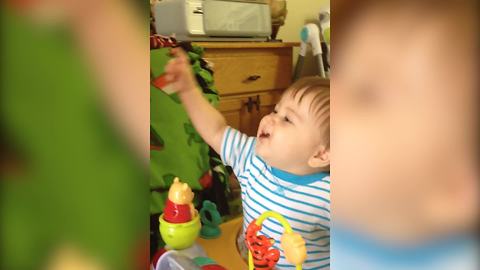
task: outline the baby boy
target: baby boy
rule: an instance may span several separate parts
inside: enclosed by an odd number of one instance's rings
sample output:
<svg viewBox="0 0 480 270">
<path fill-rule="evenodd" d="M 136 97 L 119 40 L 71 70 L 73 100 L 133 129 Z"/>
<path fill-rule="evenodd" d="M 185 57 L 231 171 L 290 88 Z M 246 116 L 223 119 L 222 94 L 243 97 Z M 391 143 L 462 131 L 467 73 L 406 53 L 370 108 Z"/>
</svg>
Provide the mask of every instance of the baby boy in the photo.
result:
<svg viewBox="0 0 480 270">
<path fill-rule="evenodd" d="M 303 265 L 306 269 L 317 269 L 321 267 L 329 267 L 330 193 L 329 167 L 330 163 L 330 99 L 329 90 L 319 78 L 313 77 L 302 78 L 289 87 L 284 93 L 272 113 L 261 119 L 256 137 L 250 137 L 228 126 L 223 116 L 204 99 L 196 83 L 186 55 L 179 47 L 171 51 L 175 57 L 166 66 L 166 79 L 180 98 L 196 129 L 203 139 L 221 156 L 224 163 L 231 166 L 241 185 L 244 216 L 243 231 L 249 223 L 260 216 L 263 212 L 271 210 L 279 213 L 285 217 L 295 232 L 301 235 L 305 241 L 307 257 Z M 275 240 L 274 247 L 281 250 L 280 241 L 284 229 L 277 220 L 268 219 L 263 222 L 262 232 Z M 287 261 L 283 252 L 277 265 L 277 269 L 293 269 L 293 265 Z"/>
</svg>

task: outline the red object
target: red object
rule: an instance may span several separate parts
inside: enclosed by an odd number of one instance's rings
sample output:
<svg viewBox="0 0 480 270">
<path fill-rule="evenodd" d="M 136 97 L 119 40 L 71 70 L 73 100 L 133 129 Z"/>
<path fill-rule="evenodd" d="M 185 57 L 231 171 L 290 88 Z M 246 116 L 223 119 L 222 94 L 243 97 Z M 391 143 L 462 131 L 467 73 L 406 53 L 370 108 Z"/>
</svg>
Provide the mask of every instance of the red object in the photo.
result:
<svg viewBox="0 0 480 270">
<path fill-rule="evenodd" d="M 157 263 L 159 259 L 166 251 L 165 247 L 160 249 L 156 251 L 158 252 L 156 252 L 151 260 L 151 263 L 155 269 Z"/>
<path fill-rule="evenodd" d="M 150 145 L 150 150 L 154 150 L 159 151 L 163 149 L 163 147 L 162 146 Z"/>
<path fill-rule="evenodd" d="M 164 210 L 164 214 L 163 216 L 164 220 L 170 223 L 184 223 L 190 221 L 191 221 L 192 218 L 190 210 L 190 205 L 188 204 L 176 204 L 171 201 L 172 200 L 167 199 L 166 205 Z"/>
<path fill-rule="evenodd" d="M 166 75 L 164 74 L 158 77 L 154 79 L 153 78 L 152 84 L 156 87 L 160 89 L 164 88 L 168 83 L 167 83 L 166 79 Z"/>
<path fill-rule="evenodd" d="M 155 49 L 167 47 L 175 47 L 177 44 L 177 42 L 175 38 L 171 36 L 164 36 L 156 34 L 152 35 L 150 35 L 150 49 Z"/>
<path fill-rule="evenodd" d="M 205 189 L 210 188 L 212 185 L 212 174 L 210 170 L 208 170 L 199 180 L 200 185 Z"/>
<path fill-rule="evenodd" d="M 268 270 L 272 270 L 275 266 L 279 259 L 280 255 L 279 250 L 272 248 L 273 244 L 273 239 L 262 235 L 258 236 L 257 234 L 261 229 L 261 225 L 257 225 L 254 219 L 247 228 L 245 241 L 248 248 L 252 254 L 253 259 L 253 263 L 256 268 Z"/>
</svg>

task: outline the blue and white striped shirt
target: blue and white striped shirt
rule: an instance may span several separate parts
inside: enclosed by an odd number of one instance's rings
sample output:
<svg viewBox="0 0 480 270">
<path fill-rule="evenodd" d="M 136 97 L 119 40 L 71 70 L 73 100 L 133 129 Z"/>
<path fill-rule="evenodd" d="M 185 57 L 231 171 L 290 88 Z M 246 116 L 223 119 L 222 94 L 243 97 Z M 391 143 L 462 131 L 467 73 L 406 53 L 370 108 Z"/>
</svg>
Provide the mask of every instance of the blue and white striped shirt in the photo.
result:
<svg viewBox="0 0 480 270">
<path fill-rule="evenodd" d="M 244 220 L 243 228 L 244 232 L 250 222 L 260 216 L 263 212 L 271 210 L 279 213 L 285 217 L 294 231 L 302 235 L 305 240 L 308 255 L 302 269 L 328 269 L 330 264 L 330 178 L 328 173 L 319 173 L 303 176 L 294 175 L 267 165 L 260 157 L 255 154 L 255 148 L 256 138 L 247 136 L 232 128 L 227 127 L 222 141 L 221 156 L 224 163 L 231 166 L 241 185 Z M 273 219 L 268 219 L 263 222 L 262 233 L 276 240 L 274 246 L 281 251 L 280 240 L 284 230 L 281 224 Z M 280 259 L 277 265 L 277 269 L 294 269 L 293 265 L 286 261 L 282 250 Z"/>
</svg>

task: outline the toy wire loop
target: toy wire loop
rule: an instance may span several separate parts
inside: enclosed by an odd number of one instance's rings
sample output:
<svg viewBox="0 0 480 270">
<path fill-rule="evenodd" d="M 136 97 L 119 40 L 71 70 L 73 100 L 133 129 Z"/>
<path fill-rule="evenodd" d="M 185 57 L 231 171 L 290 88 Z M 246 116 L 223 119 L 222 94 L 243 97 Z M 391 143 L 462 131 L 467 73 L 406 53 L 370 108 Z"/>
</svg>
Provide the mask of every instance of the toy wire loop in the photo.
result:
<svg viewBox="0 0 480 270">
<path fill-rule="evenodd" d="M 284 217 L 278 213 L 273 211 L 267 211 L 262 214 L 255 222 L 256 226 L 261 226 L 264 220 L 268 218 L 273 218 L 280 222 L 284 229 L 284 233 L 293 233 L 293 231 L 290 225 Z M 248 264 L 249 270 L 254 270 L 253 256 L 249 247 L 248 252 Z M 296 266 L 296 270 L 302 270 L 302 266 L 301 264 L 297 264 Z"/>
</svg>

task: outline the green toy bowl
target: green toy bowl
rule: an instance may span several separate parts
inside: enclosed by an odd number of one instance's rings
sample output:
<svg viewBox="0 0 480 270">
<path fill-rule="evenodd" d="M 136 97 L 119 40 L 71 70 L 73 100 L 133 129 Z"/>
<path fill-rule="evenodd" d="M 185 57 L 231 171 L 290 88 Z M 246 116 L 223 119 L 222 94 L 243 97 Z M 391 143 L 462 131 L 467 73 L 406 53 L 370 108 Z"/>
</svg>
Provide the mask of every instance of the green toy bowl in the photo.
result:
<svg viewBox="0 0 480 270">
<path fill-rule="evenodd" d="M 162 214 L 159 219 L 160 223 L 160 232 L 163 239 L 166 244 L 172 249 L 180 250 L 185 249 L 193 245 L 199 234 L 201 227 L 200 219 L 198 213 L 191 221 L 184 223 L 170 223 L 165 221 Z"/>
</svg>

